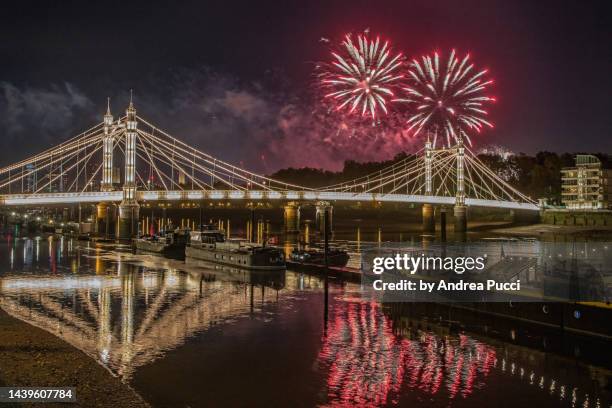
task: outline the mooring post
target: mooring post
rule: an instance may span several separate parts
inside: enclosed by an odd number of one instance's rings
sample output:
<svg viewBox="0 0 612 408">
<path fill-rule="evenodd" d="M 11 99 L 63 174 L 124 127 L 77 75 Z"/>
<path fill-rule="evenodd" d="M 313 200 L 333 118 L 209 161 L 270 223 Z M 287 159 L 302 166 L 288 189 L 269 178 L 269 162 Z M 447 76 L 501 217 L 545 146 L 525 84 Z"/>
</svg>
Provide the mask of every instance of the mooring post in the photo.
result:
<svg viewBox="0 0 612 408">
<path fill-rule="evenodd" d="M 255 217 L 255 211 L 253 205 L 251 207 L 250 232 L 250 242 L 256 242 L 256 236 Z"/>
<path fill-rule="evenodd" d="M 203 203 L 204 202 L 200 203 L 199 212 L 199 229 L 201 233 L 203 230 Z"/>
<path fill-rule="evenodd" d="M 324 232 L 324 263 L 325 267 L 324 286 L 324 331 L 326 332 L 327 328 L 328 316 L 329 299 L 328 276 L 328 269 L 329 235 L 329 209 L 326 207 L 324 210 L 323 220 Z"/>
<path fill-rule="evenodd" d="M 326 207 L 324 210 L 324 217 L 323 215 L 324 220 L 323 224 L 324 230 L 324 261 L 326 270 L 327 270 L 328 264 L 329 241 L 329 208 Z"/>
<path fill-rule="evenodd" d="M 442 207 L 440 211 L 440 226 L 441 240 L 444 241 L 446 240 L 446 208 Z"/>
</svg>

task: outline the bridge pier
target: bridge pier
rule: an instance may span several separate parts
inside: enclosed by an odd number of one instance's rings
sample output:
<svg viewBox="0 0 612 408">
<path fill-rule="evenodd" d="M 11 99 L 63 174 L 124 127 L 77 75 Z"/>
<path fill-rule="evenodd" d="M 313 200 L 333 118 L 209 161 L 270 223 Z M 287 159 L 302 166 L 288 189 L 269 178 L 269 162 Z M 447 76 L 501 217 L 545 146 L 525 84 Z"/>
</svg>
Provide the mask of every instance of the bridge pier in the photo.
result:
<svg viewBox="0 0 612 408">
<path fill-rule="evenodd" d="M 106 202 L 102 202 L 97 204 L 96 208 L 95 231 L 98 236 L 107 238 L 116 236 L 115 235 L 116 206 L 114 204 Z"/>
<path fill-rule="evenodd" d="M 454 232 L 467 232 L 467 206 L 463 205 L 454 205 L 454 215 L 455 227 Z"/>
<path fill-rule="evenodd" d="M 324 201 L 320 201 L 316 203 L 315 222 L 315 226 L 318 233 L 325 234 L 325 210 L 329 211 L 328 212 L 328 216 L 327 233 L 330 234 L 333 229 L 332 221 L 333 215 L 333 206 L 328 202 Z"/>
<path fill-rule="evenodd" d="M 136 203 L 122 203 L 119 207 L 119 239 L 130 239 L 138 235 L 138 228 L 139 210 L 140 206 Z"/>
<path fill-rule="evenodd" d="M 431 233 L 435 232 L 435 207 L 431 204 L 423 204 L 422 209 L 422 231 L 425 232 Z"/>
<path fill-rule="evenodd" d="M 298 233 L 300 229 L 300 208 L 299 203 L 295 202 L 288 202 L 284 207 L 284 220 L 285 232 L 290 233 Z"/>
</svg>

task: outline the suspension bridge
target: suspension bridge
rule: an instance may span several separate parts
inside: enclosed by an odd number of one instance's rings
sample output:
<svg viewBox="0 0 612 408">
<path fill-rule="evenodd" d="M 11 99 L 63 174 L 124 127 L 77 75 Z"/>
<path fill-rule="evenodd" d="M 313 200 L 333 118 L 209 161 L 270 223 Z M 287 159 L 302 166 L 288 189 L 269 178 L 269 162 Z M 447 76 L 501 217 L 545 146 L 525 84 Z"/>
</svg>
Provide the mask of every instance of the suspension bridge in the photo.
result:
<svg viewBox="0 0 612 408">
<path fill-rule="evenodd" d="M 315 202 L 330 206 L 332 202 L 385 202 L 423 204 L 424 228 L 435 227 L 434 206 L 450 206 L 454 208 L 456 230 L 466 230 L 467 208 L 472 206 L 516 210 L 538 211 L 539 207 L 534 200 L 518 191 L 485 165 L 470 148 L 461 142 L 450 148 L 437 148 L 428 140 L 423 149 L 377 172 L 356 179 L 318 188 L 310 188 L 288 183 L 251 172 L 218 159 L 174 137 L 137 114 L 132 100 L 124 116 L 114 119 L 108 106 L 102 122 L 78 135 L 40 153 L 0 169 L 0 206 L 39 206 L 60 204 L 67 205 L 88 203 L 97 205 L 97 220 L 108 218 L 108 207 L 118 202 L 119 236 L 125 239 L 135 235 L 140 203 L 154 201 L 196 201 L 211 200 L 276 201 L 285 204 L 285 221 L 299 222 L 299 204 L 306 202 Z"/>
</svg>

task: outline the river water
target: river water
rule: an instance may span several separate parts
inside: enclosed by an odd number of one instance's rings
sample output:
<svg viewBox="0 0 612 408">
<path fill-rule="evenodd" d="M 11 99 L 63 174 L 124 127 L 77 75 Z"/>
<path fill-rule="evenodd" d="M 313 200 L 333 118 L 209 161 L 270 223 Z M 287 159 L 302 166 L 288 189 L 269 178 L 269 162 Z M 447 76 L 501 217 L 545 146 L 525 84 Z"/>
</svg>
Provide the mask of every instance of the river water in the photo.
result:
<svg viewBox="0 0 612 408">
<path fill-rule="evenodd" d="M 286 406 L 297 407 L 328 406 L 398 406 L 427 407 L 552 406 L 609 407 L 611 368 L 581 357 L 580 353 L 568 354 L 537 345 L 537 336 L 511 324 L 492 327 L 465 326 L 457 329 L 447 322 L 407 314 L 361 297 L 359 284 L 329 278 L 325 303 L 325 278 L 296 272 L 254 273 L 233 269 L 131 253 L 127 247 L 91 244 L 54 236 L 21 237 L 5 236 L 0 246 L 0 306 L 10 314 L 50 332 L 74 345 L 132 385 L 153 406 Z M 609 345 L 601 351 L 610 354 Z"/>
</svg>

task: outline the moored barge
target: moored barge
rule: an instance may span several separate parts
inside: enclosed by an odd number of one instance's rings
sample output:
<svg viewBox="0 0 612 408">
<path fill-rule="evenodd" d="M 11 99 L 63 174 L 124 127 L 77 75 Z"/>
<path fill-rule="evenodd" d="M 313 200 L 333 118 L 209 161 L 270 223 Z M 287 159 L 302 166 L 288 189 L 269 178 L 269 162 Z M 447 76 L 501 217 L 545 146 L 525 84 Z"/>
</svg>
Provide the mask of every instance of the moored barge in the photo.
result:
<svg viewBox="0 0 612 408">
<path fill-rule="evenodd" d="M 233 266 L 245 269 L 256 270 L 282 270 L 286 268 L 285 258 L 282 252 L 278 248 L 264 246 L 241 239 L 226 239 L 224 232 L 216 229 L 207 228 L 201 231 L 191 231 L 189 244 L 185 250 L 186 257 L 220 264 Z"/>
</svg>

